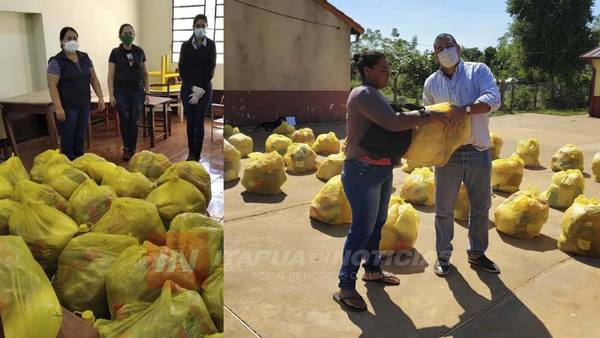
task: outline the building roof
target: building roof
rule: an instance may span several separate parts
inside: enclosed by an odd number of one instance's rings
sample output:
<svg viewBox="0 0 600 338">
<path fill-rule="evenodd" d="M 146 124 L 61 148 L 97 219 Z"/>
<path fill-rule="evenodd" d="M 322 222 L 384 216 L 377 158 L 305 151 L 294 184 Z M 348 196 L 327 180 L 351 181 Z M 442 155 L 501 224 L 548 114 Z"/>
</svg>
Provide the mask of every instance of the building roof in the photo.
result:
<svg viewBox="0 0 600 338">
<path fill-rule="evenodd" d="M 320 5 L 333 14 L 345 23 L 351 28 L 351 34 L 357 34 L 359 35 L 364 33 L 364 29 L 361 25 L 354 21 L 354 20 L 338 9 L 326 0 L 316 0 Z"/>
<path fill-rule="evenodd" d="M 600 59 L 600 46 L 597 47 L 579 56 L 581 58 L 579 59 L 587 60 Z"/>
</svg>

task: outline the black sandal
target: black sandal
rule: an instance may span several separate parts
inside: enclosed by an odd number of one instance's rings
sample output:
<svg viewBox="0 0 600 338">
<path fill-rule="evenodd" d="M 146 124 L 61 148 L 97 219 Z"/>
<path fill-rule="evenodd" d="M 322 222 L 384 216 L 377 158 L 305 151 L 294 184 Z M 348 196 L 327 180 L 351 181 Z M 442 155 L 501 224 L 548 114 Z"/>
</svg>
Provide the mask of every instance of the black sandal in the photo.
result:
<svg viewBox="0 0 600 338">
<path fill-rule="evenodd" d="M 357 300 L 361 300 L 364 304 L 364 300 L 362 297 L 358 296 L 352 296 L 342 297 L 340 293 L 336 291 L 333 295 L 333 300 L 335 301 L 342 306 L 345 310 L 353 312 L 363 312 L 367 310 L 367 306 L 361 307 L 356 307 L 347 302 L 347 300 L 353 299 Z"/>
<path fill-rule="evenodd" d="M 365 282 L 373 282 L 382 283 L 386 285 L 391 285 L 395 286 L 400 285 L 400 281 L 399 278 L 394 275 L 390 273 L 387 273 L 382 271 L 381 273 L 382 277 L 377 279 L 367 279 L 363 276 L 362 280 Z M 394 277 L 399 281 L 395 282 L 391 282 L 385 280 L 389 279 L 393 277 Z"/>
</svg>

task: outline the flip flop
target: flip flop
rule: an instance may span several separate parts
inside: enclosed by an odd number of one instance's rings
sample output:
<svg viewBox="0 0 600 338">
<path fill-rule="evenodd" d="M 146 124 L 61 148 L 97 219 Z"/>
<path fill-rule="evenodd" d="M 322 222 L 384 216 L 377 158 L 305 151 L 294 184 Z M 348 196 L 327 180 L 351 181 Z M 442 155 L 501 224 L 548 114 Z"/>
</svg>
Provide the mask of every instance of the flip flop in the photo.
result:
<svg viewBox="0 0 600 338">
<path fill-rule="evenodd" d="M 391 277 L 395 277 L 395 275 L 389 273 L 383 272 L 382 273 L 382 277 L 377 279 L 365 279 L 363 275 L 362 281 L 363 280 L 365 282 L 373 282 L 382 283 L 386 285 L 391 285 L 395 286 L 400 285 L 399 279 L 398 278 L 398 282 L 390 282 L 385 280 L 388 279 Z"/>
<path fill-rule="evenodd" d="M 339 292 L 335 292 L 333 295 L 333 300 L 335 301 L 342 306 L 345 310 L 353 312 L 363 312 L 367 310 L 366 303 L 364 307 L 356 307 L 348 303 L 347 300 L 353 299 L 358 300 L 365 301 L 359 296 L 352 296 L 342 297 Z"/>
</svg>

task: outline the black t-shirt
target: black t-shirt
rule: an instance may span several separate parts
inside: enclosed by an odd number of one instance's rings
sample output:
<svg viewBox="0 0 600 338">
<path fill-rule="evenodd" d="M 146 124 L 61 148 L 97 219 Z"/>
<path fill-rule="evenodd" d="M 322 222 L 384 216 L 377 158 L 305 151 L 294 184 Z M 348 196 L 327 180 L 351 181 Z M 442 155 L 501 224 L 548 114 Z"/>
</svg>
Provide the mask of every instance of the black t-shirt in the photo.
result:
<svg viewBox="0 0 600 338">
<path fill-rule="evenodd" d="M 143 49 L 135 45 L 132 45 L 132 49 L 126 50 L 121 43 L 120 46 L 112 50 L 109 57 L 109 63 L 115 64 L 115 73 L 114 86 L 115 92 L 134 93 L 140 90 L 144 91 L 143 82 L 143 63 L 146 62 L 146 57 Z"/>
</svg>

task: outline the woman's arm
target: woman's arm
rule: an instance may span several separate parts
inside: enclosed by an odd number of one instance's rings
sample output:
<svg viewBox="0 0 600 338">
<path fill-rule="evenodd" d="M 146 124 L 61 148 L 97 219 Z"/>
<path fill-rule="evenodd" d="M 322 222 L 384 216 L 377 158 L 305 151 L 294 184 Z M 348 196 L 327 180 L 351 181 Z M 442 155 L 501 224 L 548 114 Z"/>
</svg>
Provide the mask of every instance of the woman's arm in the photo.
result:
<svg viewBox="0 0 600 338">
<path fill-rule="evenodd" d="M 112 106 L 116 106 L 116 101 L 114 97 L 114 85 L 115 67 L 115 63 L 109 62 L 108 79 L 108 86 L 109 98 L 109 102 Z"/>
<path fill-rule="evenodd" d="M 65 121 L 65 112 L 61 101 L 59 92 L 57 87 L 60 80 L 60 76 L 58 75 L 47 73 L 47 81 L 49 92 L 55 108 L 56 115 L 57 121 Z"/>
<path fill-rule="evenodd" d="M 187 62 L 185 50 L 184 45 L 185 47 L 185 41 L 181 46 L 180 51 L 178 67 L 180 77 L 181 77 L 182 81 L 187 82 L 186 80 L 187 72 Z"/>
<path fill-rule="evenodd" d="M 90 82 L 92 86 L 92 87 L 98 98 L 98 110 L 103 112 L 105 108 L 105 104 L 102 91 L 99 80 L 98 80 L 97 76 L 93 67 L 90 68 L 91 76 Z"/>
</svg>

